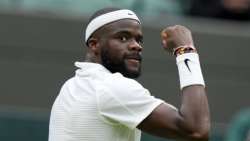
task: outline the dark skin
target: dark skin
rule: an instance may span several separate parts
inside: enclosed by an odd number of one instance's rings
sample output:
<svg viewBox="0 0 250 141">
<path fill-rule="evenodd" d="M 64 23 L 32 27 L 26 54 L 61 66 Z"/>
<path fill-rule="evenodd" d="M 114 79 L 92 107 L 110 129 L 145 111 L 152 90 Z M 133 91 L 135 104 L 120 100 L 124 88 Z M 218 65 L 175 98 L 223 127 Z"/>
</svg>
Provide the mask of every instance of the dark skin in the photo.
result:
<svg viewBox="0 0 250 141">
<path fill-rule="evenodd" d="M 138 23 L 137 21 L 131 20 L 126 21 L 128 22 L 121 21 L 115 22 L 103 27 L 96 32 L 95 32 L 93 36 L 95 38 L 90 38 L 88 43 L 90 47 L 88 53 L 87 57 L 87 61 L 90 60 L 97 63 L 104 64 L 102 56 L 101 56 L 103 52 L 108 53 L 108 57 L 112 59 L 113 64 L 116 64 L 122 61 L 125 65 L 125 68 L 131 73 L 140 73 L 141 63 L 142 39 L 143 41 L 142 36 L 141 27 Z M 130 26 L 127 25 L 130 24 L 134 24 Z M 119 25 L 115 24 L 119 22 Z M 123 75 L 125 74 L 121 72 Z"/>
<path fill-rule="evenodd" d="M 164 103 L 155 108 L 151 114 L 136 127 L 141 130 L 148 133 L 158 136 L 166 138 L 178 138 L 190 140 L 208 140 L 209 131 L 210 127 L 210 121 L 209 108 L 206 94 L 204 86 L 198 85 L 194 85 L 183 88 L 181 91 L 181 104 L 180 109 L 176 110 L 176 109 Z M 107 25 L 95 32 L 93 36 L 89 39 L 88 46 L 89 46 L 88 51 L 86 58 L 86 61 L 88 61 L 102 64 L 102 58 L 100 54 L 105 49 L 109 50 L 110 55 L 115 59 L 122 60 L 122 56 L 126 56 L 126 54 L 141 54 L 142 48 L 142 36 L 141 25 L 137 21 L 128 19 L 124 19 L 116 22 L 111 23 Z M 163 30 L 162 35 L 162 41 L 165 51 L 170 52 L 175 48 L 181 45 L 193 45 L 191 33 L 188 29 L 182 26 L 172 26 L 174 27 L 169 27 Z M 140 60 L 134 56 L 132 57 L 127 57 L 123 58 L 123 62 L 124 61 L 128 70 L 133 72 L 138 71 L 141 65 Z"/>
</svg>

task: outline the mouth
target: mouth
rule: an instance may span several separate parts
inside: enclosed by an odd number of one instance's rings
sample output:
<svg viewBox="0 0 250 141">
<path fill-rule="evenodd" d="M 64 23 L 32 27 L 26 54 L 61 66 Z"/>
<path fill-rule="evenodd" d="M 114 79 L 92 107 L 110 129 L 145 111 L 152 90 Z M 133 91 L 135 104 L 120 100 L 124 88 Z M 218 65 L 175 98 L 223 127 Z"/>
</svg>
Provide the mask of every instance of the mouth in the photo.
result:
<svg viewBox="0 0 250 141">
<path fill-rule="evenodd" d="M 126 56 L 126 59 L 132 61 L 137 62 L 141 62 L 142 58 L 141 55 L 137 54 L 133 54 L 135 55 L 130 55 Z"/>
<path fill-rule="evenodd" d="M 135 54 L 137 55 L 132 55 L 126 56 L 126 59 L 125 59 L 129 68 L 133 70 L 138 70 L 139 66 L 140 68 L 142 58 L 140 57 L 142 56 Z"/>
<path fill-rule="evenodd" d="M 142 58 L 140 54 L 134 53 L 135 54 L 130 54 L 126 55 L 124 59 L 125 59 L 124 62 L 125 60 L 126 69 L 130 75 L 128 76 L 131 78 L 136 78 L 140 75 L 141 65 Z"/>
<path fill-rule="evenodd" d="M 131 54 L 127 54 L 125 57 L 127 68 L 130 70 L 137 71 L 140 69 L 141 65 L 141 63 L 142 59 L 141 54 L 137 53 L 129 53 Z"/>
<path fill-rule="evenodd" d="M 136 64 L 141 62 L 141 61 L 137 59 L 127 58 L 126 60 L 132 63 L 136 63 Z"/>
</svg>

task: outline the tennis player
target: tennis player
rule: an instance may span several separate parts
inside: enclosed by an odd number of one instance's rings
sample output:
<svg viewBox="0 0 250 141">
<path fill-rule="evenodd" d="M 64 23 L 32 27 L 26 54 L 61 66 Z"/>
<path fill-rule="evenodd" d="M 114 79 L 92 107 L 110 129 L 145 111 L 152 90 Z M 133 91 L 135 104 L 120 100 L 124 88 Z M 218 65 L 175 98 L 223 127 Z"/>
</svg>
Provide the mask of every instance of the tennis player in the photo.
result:
<svg viewBox="0 0 250 141">
<path fill-rule="evenodd" d="M 152 96 L 150 92 L 134 79 L 140 76 L 141 70 L 143 36 L 141 26 L 141 22 L 134 12 L 126 9 L 110 8 L 105 8 L 96 12 L 90 19 L 85 31 L 85 42 L 87 46 L 87 50 L 85 62 L 76 62 L 75 66 L 79 68 L 75 71 L 75 76 L 66 81 L 62 88 L 53 105 L 51 112 L 49 131 L 49 141 L 140 141 L 141 135 L 141 131 L 160 137 L 167 138 L 194 140 L 208 140 L 210 125 L 209 107 L 205 90 L 205 85 L 196 48 L 194 46 L 190 30 L 183 26 L 178 25 L 165 28 L 161 33 L 164 50 L 171 53 L 176 59 L 176 63 L 178 68 L 180 81 L 181 105 L 179 109 L 161 99 Z M 162 88 L 165 93 L 169 93 L 167 89 Z"/>
</svg>

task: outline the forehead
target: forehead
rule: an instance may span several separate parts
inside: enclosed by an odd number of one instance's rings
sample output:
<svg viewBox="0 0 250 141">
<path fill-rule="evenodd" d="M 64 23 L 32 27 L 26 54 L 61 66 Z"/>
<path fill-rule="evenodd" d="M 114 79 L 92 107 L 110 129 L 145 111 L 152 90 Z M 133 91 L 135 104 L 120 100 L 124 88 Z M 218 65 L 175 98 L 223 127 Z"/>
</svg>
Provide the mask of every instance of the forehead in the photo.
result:
<svg viewBox="0 0 250 141">
<path fill-rule="evenodd" d="M 141 25 L 138 21 L 131 19 L 123 19 L 121 20 L 120 20 L 110 23 L 106 25 L 105 26 L 105 31 L 110 33 L 114 33 L 125 30 L 127 31 L 134 32 L 139 32 L 137 33 L 141 34 Z"/>
</svg>

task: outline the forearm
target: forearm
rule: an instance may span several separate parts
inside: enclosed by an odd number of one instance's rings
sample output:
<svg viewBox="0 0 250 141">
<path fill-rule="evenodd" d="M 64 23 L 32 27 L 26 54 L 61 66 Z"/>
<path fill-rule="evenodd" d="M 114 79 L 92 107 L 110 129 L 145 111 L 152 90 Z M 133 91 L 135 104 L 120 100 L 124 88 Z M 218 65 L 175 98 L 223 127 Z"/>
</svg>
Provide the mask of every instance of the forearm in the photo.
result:
<svg viewBox="0 0 250 141">
<path fill-rule="evenodd" d="M 195 136 L 193 137 L 199 136 L 197 137 L 202 136 L 202 138 L 206 138 L 208 135 L 209 130 L 210 126 L 210 120 L 209 107 L 206 94 L 205 91 L 204 86 L 196 85 L 192 85 L 194 86 L 189 86 L 184 88 L 182 91 L 182 103 L 179 112 L 180 117 L 178 127 L 179 125 L 181 129 L 185 129 L 187 133 L 190 132 L 190 137 Z"/>
<path fill-rule="evenodd" d="M 206 94 L 205 89 L 205 85 L 202 74 L 201 70 L 200 65 L 198 54 L 194 53 L 188 53 L 177 57 L 177 64 L 179 72 L 180 79 L 180 83 L 182 94 L 182 102 L 181 107 L 179 111 L 180 120 L 179 121 L 179 126 L 183 129 L 188 130 L 186 131 L 194 134 L 194 135 L 203 136 L 208 133 L 209 129 L 210 122 L 209 115 L 209 108 Z"/>
</svg>

